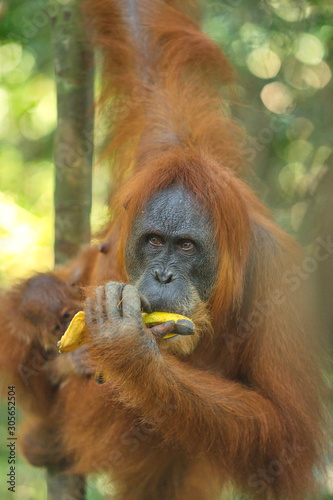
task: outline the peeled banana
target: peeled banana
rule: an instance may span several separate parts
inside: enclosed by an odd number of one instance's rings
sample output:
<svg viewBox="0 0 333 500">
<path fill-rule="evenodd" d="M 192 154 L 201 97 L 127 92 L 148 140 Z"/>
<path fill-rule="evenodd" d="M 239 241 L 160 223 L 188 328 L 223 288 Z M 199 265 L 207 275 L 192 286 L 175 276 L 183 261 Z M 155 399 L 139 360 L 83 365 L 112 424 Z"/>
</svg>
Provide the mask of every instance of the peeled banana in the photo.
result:
<svg viewBox="0 0 333 500">
<path fill-rule="evenodd" d="M 184 316 L 178 314 L 165 312 L 153 312 L 151 313 L 143 313 L 142 315 L 143 323 L 149 328 L 159 324 L 165 323 L 169 321 L 174 321 L 175 324 L 173 328 L 172 332 L 164 336 L 163 339 L 170 338 L 175 336 L 179 334 L 182 335 L 192 335 L 194 332 L 194 323 L 188 318 Z"/>
<path fill-rule="evenodd" d="M 166 339 L 179 335 L 192 335 L 194 332 L 194 323 L 188 318 L 182 315 L 165 312 L 154 312 L 152 313 L 142 313 L 142 319 L 144 324 L 149 328 L 171 321 L 175 323 L 173 327 L 172 332 L 165 335 L 161 338 Z M 86 328 L 85 315 L 84 311 L 79 311 L 73 318 L 66 331 L 58 343 L 58 348 L 60 353 L 67 353 L 79 348 L 87 342 L 87 332 Z M 95 377 L 95 380 L 99 383 L 104 383 L 109 378 L 109 374 L 97 370 Z"/>
</svg>

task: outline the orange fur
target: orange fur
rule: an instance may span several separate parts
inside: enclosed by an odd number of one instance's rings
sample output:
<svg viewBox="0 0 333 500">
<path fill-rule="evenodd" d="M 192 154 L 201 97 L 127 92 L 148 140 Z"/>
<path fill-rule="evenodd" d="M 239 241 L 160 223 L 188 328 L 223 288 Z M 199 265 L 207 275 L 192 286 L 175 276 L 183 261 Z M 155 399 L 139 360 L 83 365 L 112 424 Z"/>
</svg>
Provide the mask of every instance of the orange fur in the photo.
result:
<svg viewBox="0 0 333 500">
<path fill-rule="evenodd" d="M 56 344 L 66 329 L 70 320 L 81 307 L 82 293 L 78 287 L 89 282 L 90 269 L 95 259 L 97 247 L 85 247 L 77 258 L 72 260 L 66 267 L 59 267 L 53 272 L 36 274 L 29 278 L 18 283 L 8 291 L 2 290 L 0 294 L 0 339 L 1 347 L 0 351 L 1 395 L 6 396 L 8 385 L 15 385 L 17 401 L 24 412 L 40 415 L 48 415 L 55 392 L 55 386 L 74 369 L 71 356 L 59 357 Z"/>
<path fill-rule="evenodd" d="M 322 395 L 323 384 L 311 340 L 311 308 L 299 289 L 293 291 L 292 268 L 301 257 L 297 246 L 271 220 L 267 211 L 238 176 L 244 162 L 239 151 L 243 133 L 229 119 L 227 101 L 221 98 L 221 85 L 231 82 L 232 71 L 224 55 L 199 29 L 196 18 L 188 18 L 194 2 L 138 1 L 134 22 L 138 23 L 136 33 L 125 11 L 131 2 L 118 3 L 104 0 L 89 0 L 87 8 L 96 32 L 96 41 L 104 50 L 103 104 L 111 97 L 116 111 L 111 126 L 112 141 L 107 152 L 112 155 L 116 190 L 111 207 L 113 218 L 107 238 L 113 242 L 111 251 L 97 256 L 92 282 L 97 285 L 111 280 L 128 281 L 124 259 L 124 250 L 133 220 L 155 193 L 175 183 L 183 184 L 213 217 L 220 258 L 220 267 L 214 292 L 208 305 L 214 329 L 213 338 L 203 332 L 197 347 L 181 346 L 144 362 L 132 337 L 115 344 L 113 351 L 93 351 L 92 357 L 112 375 L 105 387 L 87 387 L 85 400 L 79 401 L 74 395 L 80 383 L 77 379 L 66 385 L 59 401 L 59 409 L 65 404 L 64 440 L 76 458 L 73 471 L 107 470 L 118 486 L 120 499 L 214 499 L 223 486 L 231 482 L 256 499 L 301 499 L 314 493 L 317 483 L 313 467 L 321 468 L 324 445 Z M 282 472 L 263 481 L 260 471 L 268 471 L 275 462 L 281 465 Z M 200 482 L 194 478 L 194 472 L 201 465 L 207 474 Z M 143 435 L 135 440 L 132 429 L 141 429 Z M 154 427 L 145 433 L 146 425 Z"/>
</svg>

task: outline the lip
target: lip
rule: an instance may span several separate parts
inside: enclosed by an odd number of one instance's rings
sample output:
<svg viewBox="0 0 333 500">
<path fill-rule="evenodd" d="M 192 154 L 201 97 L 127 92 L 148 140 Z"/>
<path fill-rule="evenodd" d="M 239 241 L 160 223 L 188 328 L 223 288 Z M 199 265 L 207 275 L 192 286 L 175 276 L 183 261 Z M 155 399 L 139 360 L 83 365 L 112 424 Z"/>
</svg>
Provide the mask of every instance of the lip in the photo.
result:
<svg viewBox="0 0 333 500">
<path fill-rule="evenodd" d="M 162 301 L 155 301 L 157 300 L 153 298 L 149 299 L 147 296 L 147 298 L 151 307 L 150 308 L 150 312 L 163 312 L 167 313 L 176 314 L 189 317 L 189 311 L 184 308 L 185 307 L 180 307 L 179 304 L 172 304 L 172 302 L 169 306 L 165 301 L 161 300 Z"/>
</svg>

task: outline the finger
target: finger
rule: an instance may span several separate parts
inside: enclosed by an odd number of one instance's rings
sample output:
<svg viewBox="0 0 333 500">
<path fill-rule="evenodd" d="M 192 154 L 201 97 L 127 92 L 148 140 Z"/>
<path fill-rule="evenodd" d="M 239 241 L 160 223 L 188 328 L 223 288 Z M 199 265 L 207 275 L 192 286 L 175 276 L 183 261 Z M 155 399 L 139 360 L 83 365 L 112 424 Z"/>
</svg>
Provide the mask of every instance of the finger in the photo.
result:
<svg viewBox="0 0 333 500">
<path fill-rule="evenodd" d="M 126 318 L 137 316 L 141 318 L 141 298 L 136 288 L 130 285 L 126 285 L 123 290 L 122 297 L 122 305 L 123 317 Z"/>
<path fill-rule="evenodd" d="M 106 300 L 105 304 L 107 317 L 111 321 L 116 319 L 120 319 L 121 313 L 122 292 L 124 285 L 120 283 L 110 282 L 105 285 L 105 300 Z"/>
<path fill-rule="evenodd" d="M 172 320 L 152 327 L 151 326 L 150 330 L 156 337 L 161 338 L 170 333 L 173 331 L 175 324 L 176 323 Z"/>
<path fill-rule="evenodd" d="M 141 305 L 141 309 L 142 311 L 147 313 L 151 312 L 151 307 L 150 303 L 146 297 L 144 295 L 140 294 Z"/>
<path fill-rule="evenodd" d="M 194 326 L 193 322 L 186 319 L 181 319 L 177 321 L 177 322 L 174 329 L 174 332 L 178 334 L 187 336 L 188 335 L 192 335 L 195 333 L 194 330 Z"/>
<path fill-rule="evenodd" d="M 94 371 L 95 371 L 91 365 L 89 358 L 89 354 L 88 345 L 86 344 L 71 352 L 71 356 L 74 367 L 75 372 L 83 376 L 89 376 L 93 375 Z"/>
<path fill-rule="evenodd" d="M 95 318 L 97 323 L 100 324 L 104 322 L 106 315 L 105 306 L 104 308 L 105 300 L 105 290 L 103 286 L 99 286 L 95 291 Z"/>
</svg>

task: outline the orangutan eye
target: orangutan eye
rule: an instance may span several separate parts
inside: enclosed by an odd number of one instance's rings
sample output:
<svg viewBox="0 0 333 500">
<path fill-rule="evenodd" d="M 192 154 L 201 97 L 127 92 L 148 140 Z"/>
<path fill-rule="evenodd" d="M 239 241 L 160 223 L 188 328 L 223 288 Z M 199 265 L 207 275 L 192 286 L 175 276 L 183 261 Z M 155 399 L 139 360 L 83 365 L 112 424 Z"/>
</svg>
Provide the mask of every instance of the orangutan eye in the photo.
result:
<svg viewBox="0 0 333 500">
<path fill-rule="evenodd" d="M 190 240 L 182 240 L 179 244 L 180 249 L 185 252 L 190 253 L 191 253 L 194 251 L 195 247 L 194 243 Z"/>
<path fill-rule="evenodd" d="M 160 236 L 156 235 L 150 235 L 148 239 L 149 244 L 153 247 L 159 247 L 163 246 L 165 242 L 164 241 Z"/>
</svg>

